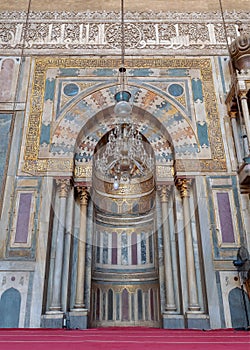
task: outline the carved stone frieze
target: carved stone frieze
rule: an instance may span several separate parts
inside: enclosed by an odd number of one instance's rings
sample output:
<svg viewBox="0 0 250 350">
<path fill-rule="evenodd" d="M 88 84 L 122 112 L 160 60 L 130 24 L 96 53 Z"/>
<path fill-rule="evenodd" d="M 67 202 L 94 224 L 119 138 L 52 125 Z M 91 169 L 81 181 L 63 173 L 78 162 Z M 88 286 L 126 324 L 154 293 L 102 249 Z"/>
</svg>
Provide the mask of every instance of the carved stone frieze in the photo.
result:
<svg viewBox="0 0 250 350">
<path fill-rule="evenodd" d="M 27 17 L 27 12 L 11 12 L 5 11 L 0 13 L 0 51 L 22 49 L 42 55 L 46 50 L 51 53 L 67 50 L 71 53 L 84 49 L 86 53 L 102 50 L 110 54 L 120 53 L 121 41 L 121 33 L 119 19 L 120 13 L 112 12 L 30 12 Z M 140 54 L 157 49 L 159 54 L 180 52 L 187 54 L 197 54 L 201 55 L 214 54 L 227 54 L 227 45 L 220 12 L 194 13 L 161 12 L 157 13 L 150 12 L 126 12 L 125 17 L 125 44 L 127 55 L 140 51 Z M 225 16 L 228 37 L 231 42 L 237 35 L 237 27 L 236 23 L 239 19 L 249 25 L 249 13 L 240 12 L 226 12 Z"/>
</svg>

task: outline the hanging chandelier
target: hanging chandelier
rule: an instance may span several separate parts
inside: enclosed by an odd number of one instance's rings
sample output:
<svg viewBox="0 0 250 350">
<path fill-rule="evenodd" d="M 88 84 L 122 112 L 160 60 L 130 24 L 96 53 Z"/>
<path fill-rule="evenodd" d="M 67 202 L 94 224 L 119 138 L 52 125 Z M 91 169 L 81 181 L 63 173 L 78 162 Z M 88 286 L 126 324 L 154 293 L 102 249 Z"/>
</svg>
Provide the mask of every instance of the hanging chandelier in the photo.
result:
<svg viewBox="0 0 250 350">
<path fill-rule="evenodd" d="M 146 176 L 154 171 L 154 158 L 153 151 L 150 145 L 137 128 L 136 124 L 133 123 L 131 118 L 132 108 L 131 101 L 130 103 L 131 94 L 128 90 L 128 86 L 124 59 L 125 55 L 124 16 L 124 0 L 121 0 L 121 61 L 122 65 L 119 69 L 118 82 L 118 90 L 114 96 L 115 102 L 114 112 L 117 119 L 117 122 L 115 126 L 109 133 L 106 142 L 98 151 L 95 158 L 95 168 L 98 171 L 109 180 L 113 181 L 113 187 L 116 191 L 122 183 L 129 183 L 134 179 L 138 179 L 138 177 Z"/>
</svg>

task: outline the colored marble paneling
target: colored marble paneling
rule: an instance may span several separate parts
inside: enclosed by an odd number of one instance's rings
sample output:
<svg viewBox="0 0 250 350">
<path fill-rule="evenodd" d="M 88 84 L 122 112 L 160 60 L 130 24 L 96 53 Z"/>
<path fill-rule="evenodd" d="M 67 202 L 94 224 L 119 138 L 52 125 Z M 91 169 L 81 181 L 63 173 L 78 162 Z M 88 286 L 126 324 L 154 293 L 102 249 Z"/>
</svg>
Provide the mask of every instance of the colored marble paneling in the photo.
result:
<svg viewBox="0 0 250 350">
<path fill-rule="evenodd" d="M 44 97 L 45 101 L 49 100 L 53 101 L 54 97 L 55 85 L 55 79 L 46 79 L 45 91 L 45 95 Z"/>
<path fill-rule="evenodd" d="M 73 68 L 60 68 L 59 73 L 60 76 L 68 76 L 72 77 L 80 75 L 79 74 L 79 69 L 75 68 L 77 69 Z"/>
<path fill-rule="evenodd" d="M 123 232 L 121 238 L 122 247 L 121 249 L 122 263 L 123 265 L 127 265 L 128 263 L 128 249 L 127 236 L 126 232 Z"/>
<path fill-rule="evenodd" d="M 108 235 L 105 231 L 103 234 L 103 264 L 107 264 L 108 262 Z"/>
<path fill-rule="evenodd" d="M 108 320 L 113 320 L 113 291 L 110 289 L 109 288 L 108 295 Z"/>
<path fill-rule="evenodd" d="M 128 75 L 131 76 L 131 75 L 137 77 L 148 77 L 152 75 L 153 75 L 153 71 L 150 69 L 144 68 L 140 68 L 142 69 L 137 69 L 129 70 Z"/>
<path fill-rule="evenodd" d="M 3 60 L 2 64 L 0 67 L 0 87 L 1 85 L 0 94 L 0 102 L 9 102 L 13 93 L 12 88 L 12 83 L 14 72 L 14 63 L 13 59 L 8 58 Z"/>
<path fill-rule="evenodd" d="M 179 77 L 188 76 L 188 71 L 187 69 L 177 68 L 175 69 L 168 69 L 167 74 L 170 76 L 175 77 Z"/>
<path fill-rule="evenodd" d="M 31 206 L 32 194 L 30 193 L 21 193 L 20 196 L 18 213 L 17 220 L 16 228 L 15 243 L 27 243 L 28 236 L 29 232 L 30 210 Z"/>
<path fill-rule="evenodd" d="M 198 101 L 203 102 L 203 98 L 202 83 L 200 79 L 192 79 L 192 88 L 194 101 L 196 102 Z"/>
<path fill-rule="evenodd" d="M 138 261 L 137 254 L 137 236 L 136 232 L 133 232 L 132 235 L 132 248 L 131 246 L 132 253 L 132 265 L 137 265 Z"/>
<path fill-rule="evenodd" d="M 129 319 L 129 295 L 127 290 L 125 288 L 122 293 L 122 321 L 128 321 Z"/>
<path fill-rule="evenodd" d="M 43 124 L 42 123 L 41 128 L 40 141 L 40 145 L 44 144 L 44 143 L 48 145 L 49 145 L 50 141 L 50 124 L 47 125 Z"/>
<path fill-rule="evenodd" d="M 232 323 L 232 327 L 235 328 L 243 328 L 243 326 L 246 330 L 249 325 L 248 321 L 250 318 L 250 307 L 249 298 L 246 292 L 241 290 L 240 288 L 236 287 L 230 291 L 228 298 Z"/>
<path fill-rule="evenodd" d="M 112 247 L 111 262 L 114 265 L 118 264 L 117 263 L 117 234 L 118 233 L 114 232 L 112 234 Z"/>
<path fill-rule="evenodd" d="M 117 74 L 117 70 L 111 69 L 105 68 L 107 69 L 103 68 L 105 69 L 97 69 L 93 71 L 93 73 L 95 76 L 104 77 L 116 76 Z"/>
<path fill-rule="evenodd" d="M 145 234 L 143 233 L 141 233 L 141 262 L 142 264 L 146 264 L 146 243 Z"/>
<path fill-rule="evenodd" d="M 143 307 L 142 294 L 142 290 L 139 289 L 137 295 L 138 311 L 138 320 L 142 320 L 143 316 Z"/>
<path fill-rule="evenodd" d="M 0 158 L 0 194 L 2 189 L 4 176 L 6 164 L 8 147 L 9 143 L 10 135 L 10 131 L 12 118 L 12 114 L 0 114 L 0 133 L 1 137 Z"/>
<path fill-rule="evenodd" d="M 63 89 L 64 94 L 68 96 L 76 96 L 78 94 L 79 90 L 79 88 L 77 84 L 71 83 L 66 85 L 65 85 Z"/>
<path fill-rule="evenodd" d="M 182 95 L 184 91 L 183 87 L 179 84 L 171 84 L 168 89 L 169 92 L 172 96 L 177 97 L 181 96 Z"/>
<path fill-rule="evenodd" d="M 3 293 L 0 300 L 0 328 L 18 328 L 19 326 L 20 309 L 21 305 L 21 295 L 19 291 L 14 288 L 10 288 Z"/>
<path fill-rule="evenodd" d="M 229 197 L 228 193 L 223 192 L 219 193 L 218 191 L 217 195 L 218 207 L 219 211 L 220 225 L 221 229 L 222 241 L 224 243 L 233 243 L 235 242 L 233 226 L 231 210 L 230 205 Z"/>
<path fill-rule="evenodd" d="M 197 130 L 199 142 L 201 147 L 209 147 L 208 133 L 207 124 L 206 122 L 198 122 L 197 125 Z"/>
</svg>

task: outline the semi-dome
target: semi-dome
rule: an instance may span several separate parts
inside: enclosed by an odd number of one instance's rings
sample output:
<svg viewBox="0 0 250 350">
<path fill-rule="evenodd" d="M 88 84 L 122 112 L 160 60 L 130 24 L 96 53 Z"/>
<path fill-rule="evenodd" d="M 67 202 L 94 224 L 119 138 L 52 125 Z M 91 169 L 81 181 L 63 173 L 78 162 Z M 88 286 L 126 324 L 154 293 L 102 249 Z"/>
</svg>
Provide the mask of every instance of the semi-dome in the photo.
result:
<svg viewBox="0 0 250 350">
<path fill-rule="evenodd" d="M 239 28 L 240 35 L 231 43 L 230 48 L 230 52 L 233 64 L 236 69 L 240 71 L 242 70 L 246 70 L 250 69 L 250 34 L 245 31 L 241 25 Z"/>
</svg>

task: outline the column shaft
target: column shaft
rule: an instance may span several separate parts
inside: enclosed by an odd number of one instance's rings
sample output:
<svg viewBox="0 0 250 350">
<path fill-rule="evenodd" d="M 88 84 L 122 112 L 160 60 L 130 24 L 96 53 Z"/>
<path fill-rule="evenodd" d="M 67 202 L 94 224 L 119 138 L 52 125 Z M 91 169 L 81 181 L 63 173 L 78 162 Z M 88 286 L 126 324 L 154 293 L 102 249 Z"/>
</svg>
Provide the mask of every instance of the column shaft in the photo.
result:
<svg viewBox="0 0 250 350">
<path fill-rule="evenodd" d="M 64 241 L 64 248 L 63 267 L 63 271 L 62 275 L 63 275 L 62 294 L 62 311 L 65 312 L 67 311 L 68 289 L 69 273 L 70 259 L 71 239 L 72 225 L 73 221 L 74 203 L 74 195 L 73 191 L 71 191 L 67 203 L 66 214 L 67 212 L 66 217 Z"/>
<path fill-rule="evenodd" d="M 63 252 L 64 248 L 64 241 L 65 221 L 66 207 L 66 203 L 69 187 L 69 179 L 65 180 L 58 180 L 57 182 L 59 193 L 59 213 L 57 233 L 55 262 L 53 277 L 52 296 L 52 300 L 50 308 L 49 307 L 50 311 L 61 311 L 62 307 L 61 299 L 62 281 Z"/>
<path fill-rule="evenodd" d="M 85 188 L 78 188 L 78 191 L 80 199 L 80 229 L 78 243 L 78 251 L 77 274 L 76 293 L 74 309 L 85 309 L 84 291 L 85 283 L 85 267 L 86 245 L 86 225 L 87 221 L 86 218 L 87 212 L 88 194 Z"/>
<path fill-rule="evenodd" d="M 195 264 L 194 255 L 192 234 L 191 221 L 190 209 L 189 196 L 189 191 L 191 183 L 191 180 L 187 179 L 177 179 L 176 184 L 180 191 L 182 199 L 183 207 L 184 230 L 185 242 L 186 259 L 187 275 L 188 297 L 188 307 L 189 311 L 199 311 L 200 309 L 198 301 L 197 283 L 196 276 Z"/>
<path fill-rule="evenodd" d="M 163 237 L 164 259 L 165 283 L 166 296 L 165 311 L 170 312 L 176 311 L 176 308 L 174 292 L 173 278 L 172 261 L 170 242 L 169 222 L 168 219 L 168 200 L 170 193 L 170 188 L 167 188 L 167 186 L 162 186 L 160 189 L 160 195 L 162 207 L 162 217 Z"/>
<path fill-rule="evenodd" d="M 241 102 L 243 114 L 245 125 L 248 141 L 248 152 L 249 154 L 250 142 L 250 121 L 249 112 L 248 108 L 247 97 L 245 93 L 242 93 L 241 98 Z"/>
<path fill-rule="evenodd" d="M 231 121 L 233 133 L 234 142 L 236 151 L 237 159 L 239 164 L 241 164 L 243 160 L 243 156 L 241 152 L 241 147 L 239 138 L 239 134 L 237 128 L 236 113 L 232 114 L 232 111 L 231 113 Z"/>
</svg>

